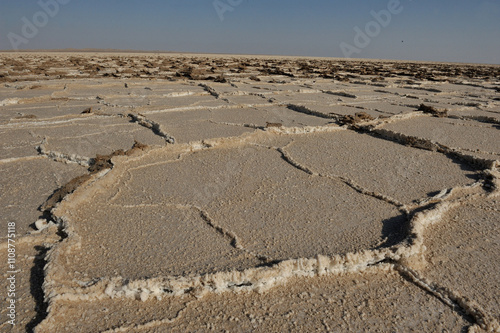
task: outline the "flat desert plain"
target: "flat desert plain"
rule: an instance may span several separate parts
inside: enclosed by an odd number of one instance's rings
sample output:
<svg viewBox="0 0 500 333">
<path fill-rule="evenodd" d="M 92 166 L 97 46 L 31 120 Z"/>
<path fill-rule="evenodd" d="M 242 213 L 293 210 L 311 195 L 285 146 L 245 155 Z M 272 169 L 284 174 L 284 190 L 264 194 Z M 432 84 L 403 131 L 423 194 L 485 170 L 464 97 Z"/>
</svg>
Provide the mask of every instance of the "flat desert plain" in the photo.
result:
<svg viewBox="0 0 500 333">
<path fill-rule="evenodd" d="M 0 131 L 1 207 L 0 256 L 2 264 L 0 326 L 2 332 L 392 332 L 500 332 L 500 66 L 486 65 L 254 56 L 97 53 L 1 53 L 0 58 Z"/>
</svg>

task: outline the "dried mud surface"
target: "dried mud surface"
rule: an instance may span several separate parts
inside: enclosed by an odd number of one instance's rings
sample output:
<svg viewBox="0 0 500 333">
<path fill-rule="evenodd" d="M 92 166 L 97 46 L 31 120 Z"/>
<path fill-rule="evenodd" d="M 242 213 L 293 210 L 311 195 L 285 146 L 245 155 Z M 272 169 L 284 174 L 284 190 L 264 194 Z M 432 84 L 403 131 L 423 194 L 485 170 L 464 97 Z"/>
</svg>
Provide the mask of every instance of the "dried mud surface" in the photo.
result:
<svg viewBox="0 0 500 333">
<path fill-rule="evenodd" d="M 500 228 L 500 67 L 481 65 L 231 56 L 79 53 L 0 53 L 0 161 L 3 215 L 0 241 L 2 268 L 7 262 L 7 222 L 16 222 L 16 326 L 7 323 L 6 294 L 2 294 L 0 332 L 255 332 L 355 331 L 500 332 L 499 282 Z M 4 292 L 8 287 L 7 272 L 1 282 Z"/>
</svg>

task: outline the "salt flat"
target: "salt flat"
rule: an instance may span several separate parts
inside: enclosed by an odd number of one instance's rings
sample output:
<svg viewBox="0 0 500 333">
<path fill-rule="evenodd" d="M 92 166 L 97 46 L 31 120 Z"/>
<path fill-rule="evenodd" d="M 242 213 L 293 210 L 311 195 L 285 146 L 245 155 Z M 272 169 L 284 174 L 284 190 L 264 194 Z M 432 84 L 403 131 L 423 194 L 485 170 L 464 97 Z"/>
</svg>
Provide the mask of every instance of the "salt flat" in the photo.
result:
<svg viewBox="0 0 500 333">
<path fill-rule="evenodd" d="M 148 54 L 63 53 L 0 53 L 0 159 L 3 217 L 0 245 L 3 266 L 8 258 L 7 222 L 16 223 L 16 327 L 6 323 L 8 308 L 2 305 L 2 332 L 56 332 L 317 331 L 397 331 L 500 332 L 500 314 L 498 288 L 500 162 L 500 66 L 322 59 L 314 58 Z M 1 289 L 8 288 L 5 272 Z"/>
</svg>

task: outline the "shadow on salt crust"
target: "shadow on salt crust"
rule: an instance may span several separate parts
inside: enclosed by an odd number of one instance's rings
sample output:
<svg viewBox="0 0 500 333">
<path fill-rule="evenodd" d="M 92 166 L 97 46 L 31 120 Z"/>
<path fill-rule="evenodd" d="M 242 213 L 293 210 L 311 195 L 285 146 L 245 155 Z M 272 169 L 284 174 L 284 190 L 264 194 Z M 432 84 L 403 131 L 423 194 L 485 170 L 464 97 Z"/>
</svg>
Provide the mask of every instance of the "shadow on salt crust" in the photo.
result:
<svg viewBox="0 0 500 333">
<path fill-rule="evenodd" d="M 359 193 L 338 180 L 329 180 L 309 175 L 286 162 L 277 150 L 245 144 L 232 147 L 219 147 L 183 155 L 180 160 L 171 160 L 173 152 L 157 151 L 129 162 L 120 163 L 100 182 L 109 186 L 88 189 L 87 199 L 56 214 L 62 214 L 70 221 L 76 235 L 81 237 L 80 255 L 68 262 L 67 273 L 60 272 L 63 279 L 77 276 L 84 280 L 96 277 L 121 275 L 126 278 L 137 278 L 166 275 L 202 274 L 214 271 L 254 267 L 264 257 L 267 261 L 294 258 L 315 258 L 318 254 L 329 255 L 351 252 L 377 247 L 388 237 L 394 242 L 404 236 L 405 218 L 396 208 L 384 201 Z"/>
<path fill-rule="evenodd" d="M 156 145 L 161 146 L 165 145 L 165 140 L 157 136 L 151 131 L 131 123 L 127 118 L 101 117 L 93 117 L 89 119 L 79 119 L 79 121 L 69 122 L 62 124 L 55 124 L 31 130 L 39 136 L 46 139 L 42 144 L 43 150 L 48 153 L 52 152 L 56 155 L 67 156 L 76 160 L 88 160 L 94 157 L 98 154 L 102 155 L 106 155 L 120 149 L 127 150 L 137 141 L 152 146 Z"/>
<path fill-rule="evenodd" d="M 0 185 L 3 193 L 0 199 L 0 206 L 3 206 L 2 217 L 4 222 L 11 221 L 16 222 L 16 232 L 18 236 L 24 235 L 29 231 L 33 230 L 30 226 L 38 219 L 41 213 L 38 209 L 55 190 L 75 177 L 85 173 L 86 169 L 76 164 L 64 164 L 55 162 L 41 157 L 34 159 L 0 164 L 0 172 L 1 176 Z M 6 227 L 0 231 L 0 235 L 4 238 L 7 232 Z M 32 171 L 36 169 L 36 173 Z M 3 238 L 0 242 L 4 242 Z"/>
<path fill-rule="evenodd" d="M 244 331 L 271 332 L 286 331 L 301 332 L 324 331 L 340 332 L 355 331 L 383 331 L 458 332 L 470 324 L 464 318 L 424 291 L 402 279 L 398 274 L 379 268 L 375 268 L 365 273 L 338 276 L 290 279 L 285 285 L 276 287 L 262 294 L 254 292 L 212 294 L 198 300 L 192 296 L 169 298 L 159 301 L 155 299 L 145 302 L 123 299 L 82 302 L 61 302 L 55 305 L 50 320 L 41 325 L 38 333 L 50 332 L 53 327 L 70 332 L 75 330 L 109 332 L 192 332 L 209 330 L 239 332 Z"/>
<path fill-rule="evenodd" d="M 160 113 L 148 114 L 147 118 L 159 124 L 165 132 L 175 138 L 177 143 L 185 143 L 207 139 L 223 137 L 227 137 L 238 136 L 244 133 L 253 131 L 255 129 L 241 126 L 233 126 L 211 122 L 211 120 L 215 111 L 204 109 L 202 110 L 176 111 Z"/>
<path fill-rule="evenodd" d="M 500 264 L 498 260 L 500 253 L 500 196 L 489 198 L 482 198 L 477 200 L 465 202 L 460 206 L 447 213 L 443 221 L 429 228 L 424 235 L 424 244 L 427 248 L 426 256 L 429 263 L 422 272 L 432 280 L 437 281 L 443 286 L 456 291 L 460 294 L 474 300 L 500 321 L 500 310 L 499 306 L 500 292 L 498 286 L 500 282 Z"/>
<path fill-rule="evenodd" d="M 129 207 L 110 206 L 99 203 L 91 203 L 78 209 L 78 215 L 71 217 L 75 231 L 82 239 L 80 254 L 69 261 L 61 260 L 58 274 L 66 278 L 63 272 L 76 281 L 87 281 L 92 278 L 121 276 L 130 279 L 136 279 L 175 275 L 174 276 L 210 273 L 252 267 L 261 263 L 258 259 L 232 247 L 230 241 L 211 228 L 196 209 L 188 207 L 178 208 L 166 202 L 156 207 Z"/>
<path fill-rule="evenodd" d="M 44 279 L 44 273 L 43 269 L 45 264 L 44 256 L 46 251 L 42 245 L 36 245 L 45 242 L 56 242 L 58 238 L 54 233 L 43 233 L 29 239 L 17 239 L 16 248 L 16 267 L 18 271 L 15 275 L 15 280 L 16 308 L 22 307 L 23 311 L 17 311 L 15 320 L 16 324 L 10 332 L 20 332 L 29 331 L 43 319 L 46 308 L 42 286 Z M 0 325 L 1 332 L 7 332 L 6 328 L 10 326 L 6 321 L 11 319 L 7 315 L 9 312 L 6 301 L 0 310 L 0 317 L 5 318 Z M 2 278 L 0 282 L 0 289 L 6 291 L 10 290 L 10 281 L 6 279 L 11 275 L 6 269 L 2 271 Z M 2 269 L 7 267 L 3 263 L 7 263 L 7 244 L 0 244 L 6 247 L 0 247 L 0 259 L 2 263 Z"/>
<path fill-rule="evenodd" d="M 448 188 L 473 183 L 476 176 L 473 169 L 464 164 L 458 164 L 440 153 L 417 149 L 367 135 L 344 131 L 333 134 L 314 134 L 297 138 L 286 150 L 293 159 L 319 173 L 324 175 L 345 177 L 354 181 L 368 190 L 373 191 L 386 195 L 403 203 L 409 203 Z"/>
<path fill-rule="evenodd" d="M 470 120 L 447 119 L 447 118 L 438 119 L 433 117 L 419 117 L 414 119 L 403 120 L 382 126 L 383 128 L 389 130 L 417 137 L 435 141 L 448 147 L 469 150 L 473 152 L 486 152 L 495 154 L 497 159 L 500 159 L 500 131 L 496 125 Z"/>
</svg>

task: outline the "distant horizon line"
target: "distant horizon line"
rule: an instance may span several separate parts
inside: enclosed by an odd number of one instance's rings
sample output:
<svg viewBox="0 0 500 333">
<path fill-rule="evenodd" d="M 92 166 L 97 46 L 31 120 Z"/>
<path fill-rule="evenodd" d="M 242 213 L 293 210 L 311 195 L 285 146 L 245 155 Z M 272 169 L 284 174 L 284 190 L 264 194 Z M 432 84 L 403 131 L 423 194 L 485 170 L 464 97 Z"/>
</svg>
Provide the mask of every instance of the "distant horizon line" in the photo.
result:
<svg viewBox="0 0 500 333">
<path fill-rule="evenodd" d="M 81 48 L 83 49 L 72 48 L 66 48 L 62 49 L 37 49 L 15 50 L 0 50 L 0 53 L 80 53 L 134 53 L 153 54 L 157 53 L 164 54 L 177 54 L 210 55 L 233 56 L 247 56 L 270 57 L 286 57 L 312 59 L 330 59 L 350 61 L 377 61 L 388 62 L 392 61 L 401 62 L 430 63 L 456 64 L 471 65 L 483 65 L 500 66 L 500 64 L 486 63 L 474 63 L 454 61 L 442 61 L 420 60 L 394 59 L 384 58 L 386 59 L 368 58 L 352 58 L 338 57 L 316 56 L 291 55 L 275 54 L 255 54 L 233 53 L 194 52 L 190 51 L 186 52 L 180 51 L 152 50 L 119 49 Z"/>
</svg>

